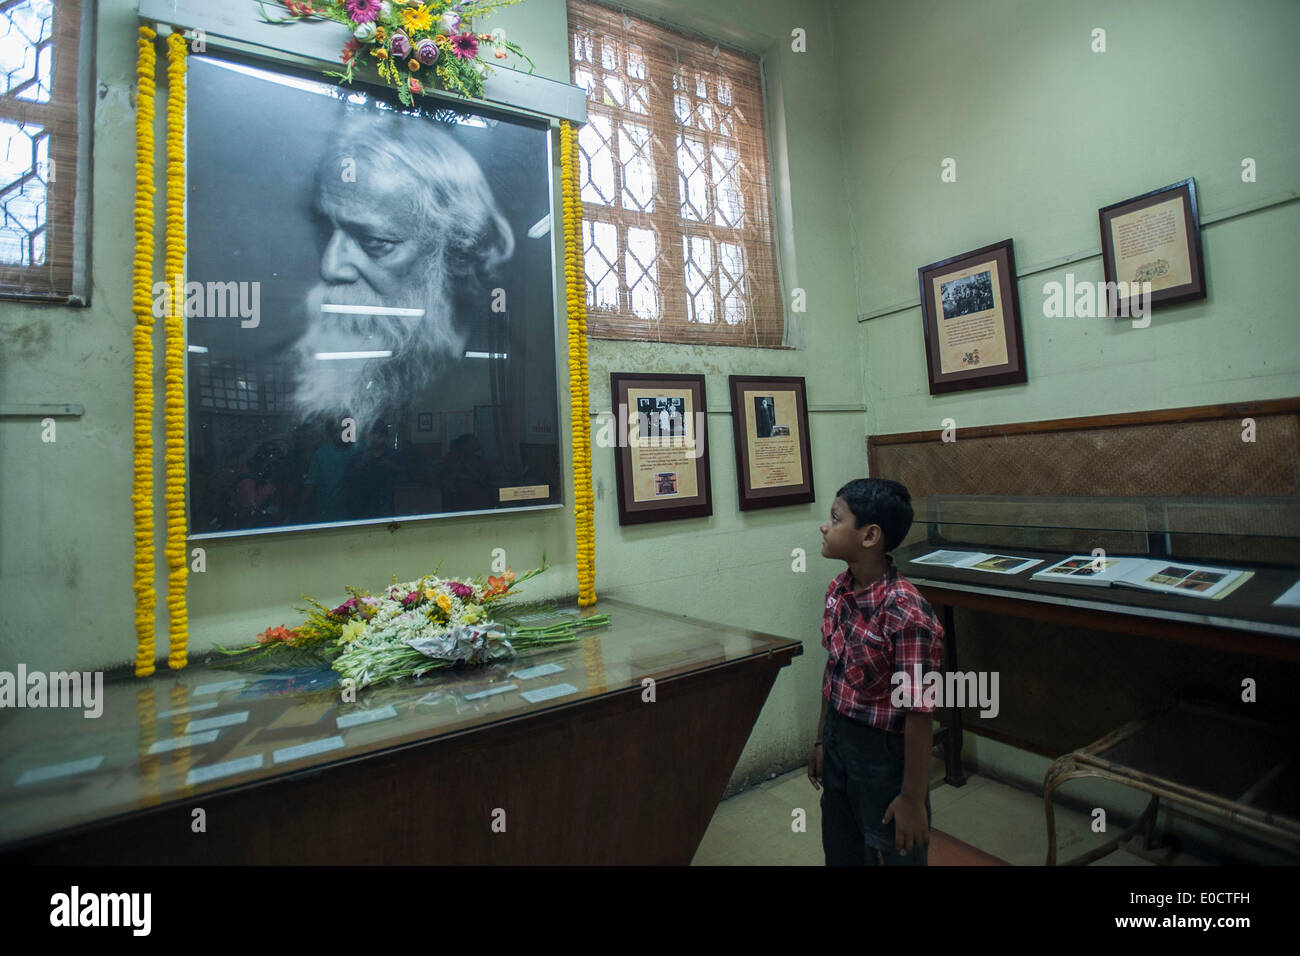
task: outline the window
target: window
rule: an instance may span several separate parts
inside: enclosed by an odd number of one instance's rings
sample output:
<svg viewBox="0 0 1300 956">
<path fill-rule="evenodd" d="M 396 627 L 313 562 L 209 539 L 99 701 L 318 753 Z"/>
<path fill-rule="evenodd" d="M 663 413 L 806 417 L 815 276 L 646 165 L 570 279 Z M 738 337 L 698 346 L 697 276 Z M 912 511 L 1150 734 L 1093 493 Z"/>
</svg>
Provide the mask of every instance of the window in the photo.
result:
<svg viewBox="0 0 1300 956">
<path fill-rule="evenodd" d="M 573 82 L 587 91 L 588 122 L 578 133 L 589 332 L 593 337 L 709 344 L 781 347 L 785 321 L 775 260 L 760 68 L 757 59 L 678 34 L 656 24 L 582 0 L 570 0 L 569 17 Z"/>
<path fill-rule="evenodd" d="M 78 186 L 88 178 L 89 96 L 83 88 L 80 96 L 87 106 L 79 117 L 78 94 L 89 74 L 88 63 L 79 69 L 80 49 L 90 50 L 91 23 L 82 31 L 83 10 L 80 0 L 12 0 L 0 3 L 0 296 L 86 304 L 85 206 L 88 192 Z"/>
</svg>

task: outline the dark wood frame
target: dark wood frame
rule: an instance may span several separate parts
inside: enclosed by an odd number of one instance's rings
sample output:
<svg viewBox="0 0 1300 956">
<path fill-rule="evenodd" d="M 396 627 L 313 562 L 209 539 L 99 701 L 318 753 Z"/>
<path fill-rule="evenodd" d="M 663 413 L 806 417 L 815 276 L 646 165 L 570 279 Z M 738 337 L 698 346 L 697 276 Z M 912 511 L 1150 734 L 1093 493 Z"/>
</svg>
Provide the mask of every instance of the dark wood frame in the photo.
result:
<svg viewBox="0 0 1300 956">
<path fill-rule="evenodd" d="M 812 466 L 805 377 L 794 376 L 758 376 L 732 375 L 728 378 L 732 417 L 739 507 L 740 511 L 815 502 L 815 490 Z M 794 391 L 796 396 L 796 422 L 801 443 L 801 455 L 805 481 L 791 491 L 765 489 L 754 491 L 749 488 L 750 464 L 746 456 L 745 409 L 741 396 L 743 391 L 754 386 L 780 391 Z"/>
<path fill-rule="evenodd" d="M 713 514 L 710 476 L 705 375 L 699 374 L 639 373 L 611 372 L 611 406 L 618 420 L 618 440 L 614 450 L 619 524 L 626 525 L 709 516 Z M 665 386 L 666 391 L 692 391 L 696 412 L 703 413 L 703 426 L 696 438 L 702 443 L 702 452 L 696 460 L 696 485 L 700 492 L 694 499 L 673 499 L 674 504 L 633 503 L 629 485 L 631 481 L 631 449 L 626 446 L 626 424 L 631 416 L 618 416 L 619 405 L 626 408 L 628 387 L 642 387 L 640 383 Z"/>
<path fill-rule="evenodd" d="M 1153 292 L 1150 303 L 1151 307 L 1182 301 L 1205 298 L 1207 294 L 1201 243 L 1199 215 L 1194 178 L 1184 180 L 1102 208 L 1098 211 L 1102 260 L 1105 280 L 1108 284 L 1116 282 L 1114 251 L 1111 236 L 1110 221 L 1120 215 L 1126 215 L 1181 195 L 1187 231 L 1186 237 L 1192 278 L 1189 283 Z M 1121 316 L 1117 301 L 1107 296 L 1108 314 L 1112 317 L 1130 317 L 1126 315 Z"/>
<path fill-rule="evenodd" d="M 920 267 L 918 274 L 930 395 L 1010 384 L 1026 383 L 1027 379 L 1017 277 L 1012 238 Z M 1003 307 L 1003 332 L 1007 343 L 1008 361 L 1005 366 L 992 366 L 992 372 L 985 368 L 941 374 L 938 356 L 938 310 L 932 294 L 932 280 L 935 276 L 995 260 L 999 261 L 1000 290 Z"/>
</svg>

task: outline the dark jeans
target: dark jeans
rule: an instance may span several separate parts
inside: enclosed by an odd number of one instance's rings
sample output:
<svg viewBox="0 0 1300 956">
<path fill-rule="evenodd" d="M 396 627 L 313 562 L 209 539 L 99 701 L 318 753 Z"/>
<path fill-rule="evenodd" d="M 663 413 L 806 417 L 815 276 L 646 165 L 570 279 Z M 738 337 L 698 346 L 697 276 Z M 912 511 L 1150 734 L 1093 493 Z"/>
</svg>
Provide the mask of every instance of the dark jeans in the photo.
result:
<svg viewBox="0 0 1300 956">
<path fill-rule="evenodd" d="M 891 733 L 845 718 L 828 705 L 823 729 L 822 838 L 827 866 L 866 865 L 927 865 L 928 844 L 903 853 L 895 848 L 895 821 L 881 823 L 887 807 L 902 790 L 904 771 L 904 742 L 902 733 Z M 932 815 L 927 790 L 925 805 L 928 823 Z"/>
</svg>

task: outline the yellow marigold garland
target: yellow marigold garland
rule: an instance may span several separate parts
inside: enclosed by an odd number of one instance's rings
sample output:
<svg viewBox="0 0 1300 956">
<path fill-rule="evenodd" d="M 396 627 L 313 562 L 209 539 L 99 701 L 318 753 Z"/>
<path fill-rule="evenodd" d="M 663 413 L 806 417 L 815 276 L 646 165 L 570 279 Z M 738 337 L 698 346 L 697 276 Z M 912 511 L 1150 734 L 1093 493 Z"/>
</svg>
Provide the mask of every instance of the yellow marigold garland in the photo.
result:
<svg viewBox="0 0 1300 956">
<path fill-rule="evenodd" d="M 177 684 L 170 689 L 170 708 L 173 714 L 172 737 L 184 737 L 191 716 L 187 712 L 189 705 L 189 690 L 184 684 Z M 191 760 L 190 748 L 187 746 L 171 751 L 171 772 L 178 782 L 176 788 L 187 795 L 193 792 L 193 785 L 188 783 Z"/>
<path fill-rule="evenodd" d="M 135 673 L 140 678 L 154 673 L 154 610 L 156 599 L 154 586 L 153 455 L 153 415 L 152 338 L 154 323 L 151 289 L 154 248 L 154 109 L 156 56 L 152 42 L 156 32 L 145 26 L 139 28 L 137 74 L 135 237 L 133 272 L 134 424 L 134 463 L 132 496 L 135 546 L 134 567 L 135 614 L 138 646 Z"/>
<path fill-rule="evenodd" d="M 157 805 L 161 800 L 159 785 L 161 758 L 158 754 L 151 754 L 152 745 L 157 739 L 157 711 L 154 686 L 144 685 L 137 690 L 137 713 L 139 725 L 138 758 L 138 765 L 140 776 L 141 802 L 148 806 Z"/>
<path fill-rule="evenodd" d="M 579 589 L 578 606 L 590 606 L 596 603 L 594 584 L 594 498 L 592 490 L 588 377 L 585 274 L 582 233 L 582 205 L 578 180 L 579 150 L 576 129 L 570 121 L 561 121 L 563 217 L 565 243 L 565 268 L 571 402 L 571 434 L 573 446 L 574 508 L 576 523 L 576 558 Z"/>
<path fill-rule="evenodd" d="M 171 303 L 165 322 L 165 398 L 164 411 L 166 426 L 165 464 L 166 476 L 165 496 L 167 517 L 165 555 L 169 574 L 168 597 L 170 648 L 168 663 L 173 670 L 187 665 L 188 626 L 186 601 L 187 565 L 184 426 L 184 287 L 183 276 L 185 261 L 185 80 L 188 45 L 182 33 L 172 33 L 168 39 L 167 215 L 165 269 L 165 279 L 173 283 Z"/>
</svg>

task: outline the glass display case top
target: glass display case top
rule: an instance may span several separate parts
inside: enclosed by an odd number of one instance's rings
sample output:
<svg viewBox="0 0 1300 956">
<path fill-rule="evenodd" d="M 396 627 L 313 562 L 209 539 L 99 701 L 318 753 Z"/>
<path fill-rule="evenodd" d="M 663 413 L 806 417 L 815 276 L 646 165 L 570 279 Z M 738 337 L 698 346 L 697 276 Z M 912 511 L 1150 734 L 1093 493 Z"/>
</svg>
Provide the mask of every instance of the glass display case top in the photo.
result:
<svg viewBox="0 0 1300 956">
<path fill-rule="evenodd" d="M 1139 532 L 1250 536 L 1300 539 L 1300 497 L 1209 497 L 1143 496 L 1122 497 L 958 496 L 933 496 L 914 499 L 914 526 L 931 524 L 1118 532 Z"/>
<path fill-rule="evenodd" d="M 439 676 L 365 688 L 346 700 L 334 671 L 324 666 L 275 670 L 195 664 L 178 672 L 161 671 L 143 680 L 124 675 L 104 680 L 94 716 L 75 708 L 0 709 L 0 849 L 76 826 L 418 744 L 572 706 L 631 689 L 644 694 L 644 679 L 664 680 L 775 653 L 801 654 L 801 642 L 603 598 L 595 608 L 560 608 L 560 613 L 610 615 L 610 626 L 584 633 L 577 641 L 524 652 L 512 660 L 485 666 L 439 672 Z"/>
</svg>

